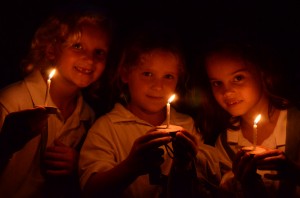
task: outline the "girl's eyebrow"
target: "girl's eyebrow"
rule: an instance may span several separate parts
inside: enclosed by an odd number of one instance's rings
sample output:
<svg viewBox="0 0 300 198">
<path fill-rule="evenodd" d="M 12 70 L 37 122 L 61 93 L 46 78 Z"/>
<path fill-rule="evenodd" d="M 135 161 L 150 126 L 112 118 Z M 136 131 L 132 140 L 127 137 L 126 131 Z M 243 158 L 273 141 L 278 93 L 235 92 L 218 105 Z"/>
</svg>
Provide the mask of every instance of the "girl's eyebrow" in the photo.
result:
<svg viewBox="0 0 300 198">
<path fill-rule="evenodd" d="M 241 68 L 243 69 L 239 69 L 231 73 L 233 75 L 240 72 L 246 72 L 250 71 L 246 68 Z"/>
<path fill-rule="evenodd" d="M 246 72 L 250 71 L 246 68 L 241 68 L 243 69 L 239 69 L 237 70 L 232 72 L 231 75 L 235 75 L 237 73 L 242 72 Z M 217 80 L 219 80 L 214 78 L 209 78 L 210 81 Z"/>
</svg>

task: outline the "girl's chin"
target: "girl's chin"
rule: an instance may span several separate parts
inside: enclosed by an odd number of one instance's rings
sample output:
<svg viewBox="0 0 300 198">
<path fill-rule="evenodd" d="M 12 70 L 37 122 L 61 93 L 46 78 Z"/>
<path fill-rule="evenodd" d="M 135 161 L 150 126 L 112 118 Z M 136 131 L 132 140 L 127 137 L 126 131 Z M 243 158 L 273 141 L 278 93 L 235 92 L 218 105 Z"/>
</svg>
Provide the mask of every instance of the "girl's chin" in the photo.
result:
<svg viewBox="0 0 300 198">
<path fill-rule="evenodd" d="M 92 84 L 92 82 L 89 78 L 89 80 L 81 80 L 76 82 L 75 84 L 80 88 L 84 88 Z"/>
<path fill-rule="evenodd" d="M 227 111 L 231 116 L 235 117 L 242 116 L 244 113 L 237 111 Z"/>
</svg>

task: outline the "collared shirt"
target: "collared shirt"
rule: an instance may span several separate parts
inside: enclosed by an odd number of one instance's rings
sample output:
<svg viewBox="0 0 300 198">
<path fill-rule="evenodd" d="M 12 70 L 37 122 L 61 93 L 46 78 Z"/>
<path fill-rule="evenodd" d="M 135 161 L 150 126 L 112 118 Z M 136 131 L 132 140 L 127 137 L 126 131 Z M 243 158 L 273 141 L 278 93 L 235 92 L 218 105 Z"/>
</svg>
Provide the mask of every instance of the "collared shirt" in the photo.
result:
<svg viewBox="0 0 300 198">
<path fill-rule="evenodd" d="M 79 166 L 81 174 L 81 186 L 84 187 L 89 177 L 94 173 L 107 171 L 111 169 L 121 162 L 126 159 L 129 154 L 135 140 L 145 134 L 154 126 L 134 115 L 123 106 L 117 103 L 112 111 L 102 117 L 98 118 L 90 130 L 81 151 L 80 156 Z M 127 189 L 123 197 L 143 197 L 148 198 L 158 197 L 161 189 L 158 185 L 150 185 L 148 175 L 142 175 L 137 178 Z M 171 107 L 171 115 L 170 124 L 181 126 L 191 133 L 196 133 L 193 120 L 190 116 L 178 113 Z M 161 167 L 162 173 L 168 175 L 171 166 L 172 160 L 168 155 L 166 151 L 164 155 L 165 160 Z"/>
<path fill-rule="evenodd" d="M 276 125 L 272 134 L 266 139 L 262 142 L 261 146 L 262 146 L 273 149 L 278 149 L 280 148 L 284 150 L 286 141 L 286 129 L 287 115 L 287 111 L 285 110 L 286 111 L 281 111 L 277 121 Z M 253 144 L 247 140 L 243 135 L 241 131 L 242 130 L 236 131 L 228 130 L 227 133 L 227 142 L 231 145 L 238 144 L 236 145 L 243 146 L 250 146 Z"/>
<path fill-rule="evenodd" d="M 287 112 L 288 111 L 284 110 L 279 112 L 281 113 L 280 114 L 273 132 L 269 137 L 262 142 L 261 146 L 266 147 L 272 149 L 279 149 L 283 151 L 285 151 L 286 141 L 286 134 L 287 116 Z M 227 143 L 234 152 L 237 153 L 240 148 L 244 146 L 252 146 L 252 143 L 246 139 L 243 135 L 241 130 L 235 131 L 231 130 L 227 130 Z M 257 173 L 261 175 L 263 179 L 266 186 L 270 193 L 274 193 L 278 187 L 279 183 L 279 181 L 275 181 L 264 178 L 264 174 L 269 173 L 275 173 L 274 171 L 264 170 L 265 171 L 259 170 L 257 170 Z M 219 137 L 216 143 L 216 148 L 218 149 L 220 156 L 223 160 L 223 161 L 227 161 L 227 166 L 228 164 L 231 168 L 232 163 L 230 158 L 222 144 L 220 136 Z M 226 181 L 222 181 L 223 183 Z"/>
<path fill-rule="evenodd" d="M 4 197 L 40 197 L 43 189 L 44 178 L 41 174 L 40 153 L 41 135 L 39 135 L 32 139 L 20 150 L 14 153 L 2 175 L 0 177 L 0 194 Z M 0 91 L 0 127 L 2 127 L 5 117 L 9 113 L 27 109 L 31 109 L 37 106 L 44 106 L 46 91 L 46 84 L 40 72 L 35 71 L 23 80 L 8 86 Z M 53 144 L 54 139 L 58 139 L 66 145 L 75 148 L 87 130 L 83 124 L 87 122 L 91 123 L 94 119 L 94 113 L 88 105 L 84 101 L 81 95 L 79 95 L 76 107 L 73 113 L 67 120 L 63 120 L 59 110 L 57 114 L 50 114 L 48 120 L 48 142 L 43 144 L 49 145 Z M 56 107 L 50 98 L 48 105 Z"/>
</svg>

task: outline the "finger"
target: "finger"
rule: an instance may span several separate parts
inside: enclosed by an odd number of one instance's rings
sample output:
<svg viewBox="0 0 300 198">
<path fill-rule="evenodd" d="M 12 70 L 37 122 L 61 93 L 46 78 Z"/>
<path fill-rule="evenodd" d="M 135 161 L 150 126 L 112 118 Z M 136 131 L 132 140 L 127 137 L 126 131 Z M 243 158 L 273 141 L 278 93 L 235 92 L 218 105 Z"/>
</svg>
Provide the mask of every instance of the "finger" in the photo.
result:
<svg viewBox="0 0 300 198">
<path fill-rule="evenodd" d="M 277 149 L 271 149 L 273 150 L 268 150 L 262 153 L 256 154 L 255 157 L 256 161 L 269 157 L 280 155 L 284 152 Z"/>
<path fill-rule="evenodd" d="M 238 164 L 237 168 L 237 172 L 236 172 L 239 179 L 243 181 L 244 179 L 245 178 L 246 178 L 249 173 L 253 168 L 253 158 L 250 154 L 246 153 L 241 157 L 241 159 Z"/>
<path fill-rule="evenodd" d="M 242 150 L 241 150 L 239 151 L 238 151 L 236 155 L 234 160 L 233 161 L 233 172 L 236 173 L 238 167 L 239 161 L 240 163 L 242 156 L 246 153 Z"/>
<path fill-rule="evenodd" d="M 184 148 L 187 152 L 192 154 L 192 156 L 196 156 L 197 152 L 198 152 L 196 140 L 194 137 L 194 136 L 187 132 L 186 133 L 182 132 L 178 132 L 176 135 L 175 145 L 177 144 L 179 146 Z"/>
<path fill-rule="evenodd" d="M 143 137 L 142 135 L 139 139 L 138 137 L 138 140 L 140 143 L 147 142 L 151 140 L 156 139 L 162 137 L 168 137 L 169 135 L 168 133 L 160 131 L 154 131 L 150 133 L 146 133 Z"/>
<path fill-rule="evenodd" d="M 153 127 L 148 131 L 146 132 L 149 133 L 153 132 L 157 130 L 157 127 Z"/>
<path fill-rule="evenodd" d="M 57 139 L 54 140 L 54 145 L 57 146 L 64 147 L 68 147 L 68 146 L 64 144 L 64 143 Z"/>
<path fill-rule="evenodd" d="M 50 146 L 46 148 L 47 153 L 48 152 L 57 153 L 65 153 L 72 152 L 73 149 L 69 147 L 63 146 Z"/>
<path fill-rule="evenodd" d="M 46 151 L 44 155 L 44 159 L 49 160 L 57 160 L 66 161 L 70 159 L 70 157 L 67 157 L 64 153 L 60 153 L 48 151 Z"/>
<path fill-rule="evenodd" d="M 168 136 L 164 136 L 166 137 L 161 137 L 149 140 L 150 141 L 140 144 L 140 149 L 145 150 L 156 148 L 169 143 L 170 141 L 171 143 L 172 137 Z"/>
<path fill-rule="evenodd" d="M 66 161 L 52 160 L 44 160 L 44 164 L 46 165 L 47 169 L 59 170 L 60 169 L 65 169 L 69 167 L 70 167 L 69 163 L 65 162 Z"/>
<path fill-rule="evenodd" d="M 69 170 L 46 170 L 46 174 L 49 175 L 54 176 L 58 176 L 69 175 L 73 172 Z"/>
</svg>

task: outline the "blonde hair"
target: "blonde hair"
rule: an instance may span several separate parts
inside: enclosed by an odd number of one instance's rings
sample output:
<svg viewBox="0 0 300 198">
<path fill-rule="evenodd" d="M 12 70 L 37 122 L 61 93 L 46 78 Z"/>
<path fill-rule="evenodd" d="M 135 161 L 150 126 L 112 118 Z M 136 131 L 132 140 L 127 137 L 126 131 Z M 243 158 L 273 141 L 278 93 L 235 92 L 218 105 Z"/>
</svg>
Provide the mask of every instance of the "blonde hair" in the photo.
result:
<svg viewBox="0 0 300 198">
<path fill-rule="evenodd" d="M 36 31 L 32 40 L 30 49 L 28 55 L 22 60 L 21 65 L 23 69 L 23 74 L 25 75 L 29 74 L 32 70 L 39 69 L 43 73 L 49 68 L 55 64 L 54 60 L 50 60 L 47 55 L 47 51 L 49 47 L 53 47 L 54 50 L 60 50 L 71 45 L 75 42 L 79 40 L 81 36 L 81 32 L 80 27 L 84 24 L 93 24 L 97 25 L 101 28 L 106 32 L 109 37 L 112 32 L 112 22 L 108 16 L 101 10 L 92 8 L 88 7 L 90 8 L 63 9 L 56 12 L 47 18 Z"/>
</svg>

